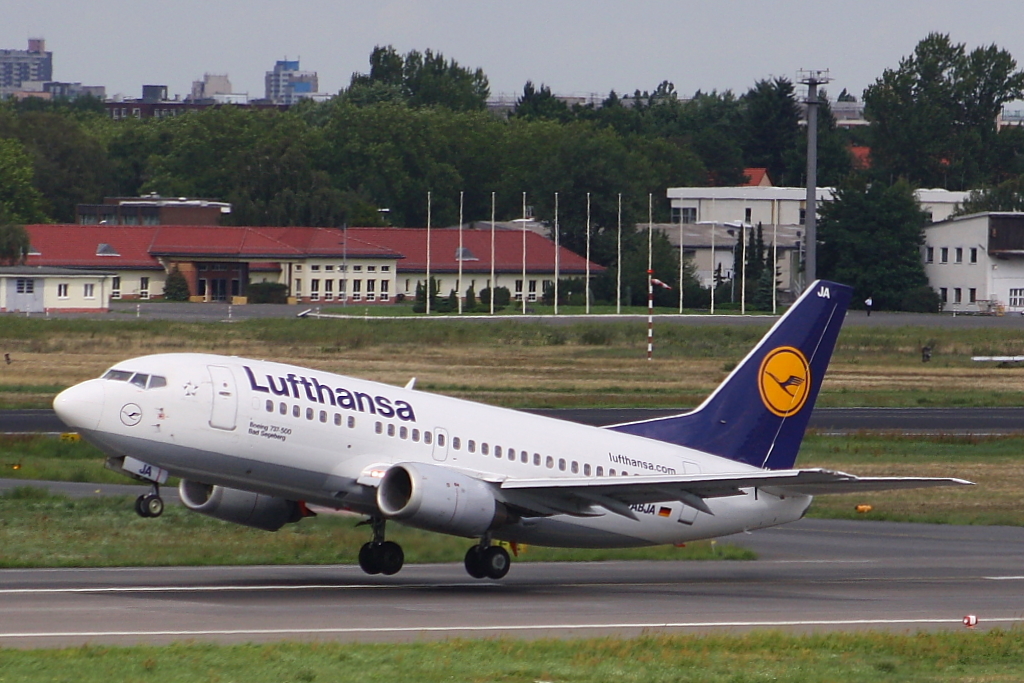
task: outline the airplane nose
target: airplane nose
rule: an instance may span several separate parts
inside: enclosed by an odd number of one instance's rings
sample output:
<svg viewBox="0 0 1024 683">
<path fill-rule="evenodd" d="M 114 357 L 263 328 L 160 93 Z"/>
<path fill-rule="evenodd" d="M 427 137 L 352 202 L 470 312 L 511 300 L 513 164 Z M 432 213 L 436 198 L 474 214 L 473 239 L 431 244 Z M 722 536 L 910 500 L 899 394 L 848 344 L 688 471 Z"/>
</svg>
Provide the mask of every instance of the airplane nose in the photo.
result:
<svg viewBox="0 0 1024 683">
<path fill-rule="evenodd" d="M 54 398 L 53 407 L 58 417 L 70 428 L 79 428 L 88 430 L 97 429 L 103 411 L 104 393 L 102 384 L 96 380 L 91 380 L 71 387 L 63 391 Z"/>
</svg>

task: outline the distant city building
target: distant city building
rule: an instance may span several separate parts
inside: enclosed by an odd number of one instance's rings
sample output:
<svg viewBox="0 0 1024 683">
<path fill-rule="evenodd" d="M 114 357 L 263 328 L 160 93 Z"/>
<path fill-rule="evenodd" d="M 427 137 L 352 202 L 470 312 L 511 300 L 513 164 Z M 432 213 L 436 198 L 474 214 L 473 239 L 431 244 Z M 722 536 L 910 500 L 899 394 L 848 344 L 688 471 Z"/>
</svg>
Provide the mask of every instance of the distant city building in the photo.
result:
<svg viewBox="0 0 1024 683">
<path fill-rule="evenodd" d="M 227 75 L 212 74 L 206 73 L 202 80 L 193 81 L 191 93 L 185 101 L 209 104 L 247 104 L 249 100 L 248 93 L 234 93 L 232 85 Z"/>
<path fill-rule="evenodd" d="M 317 72 L 300 70 L 299 60 L 279 60 L 272 71 L 266 72 L 265 81 L 266 100 L 276 104 L 292 105 L 303 99 L 323 100 L 328 99 L 330 95 L 318 93 L 318 79 Z"/>
<path fill-rule="evenodd" d="M 46 82 L 52 80 L 52 52 L 45 51 L 45 41 L 40 38 L 28 39 L 28 50 L 0 49 L 0 88 L 20 89 L 23 82 L 30 81 Z"/>
</svg>

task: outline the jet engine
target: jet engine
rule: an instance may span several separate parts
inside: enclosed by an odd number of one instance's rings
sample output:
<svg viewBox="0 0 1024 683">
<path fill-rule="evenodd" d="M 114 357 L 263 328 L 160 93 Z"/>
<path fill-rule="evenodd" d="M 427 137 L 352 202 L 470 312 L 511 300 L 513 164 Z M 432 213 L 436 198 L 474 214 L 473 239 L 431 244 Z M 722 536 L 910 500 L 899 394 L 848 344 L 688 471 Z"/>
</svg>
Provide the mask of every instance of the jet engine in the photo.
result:
<svg viewBox="0 0 1024 683">
<path fill-rule="evenodd" d="M 503 504 L 496 500 L 489 485 L 482 481 L 439 466 L 419 463 L 404 463 L 393 466 L 386 471 L 377 492 L 377 504 L 383 516 L 420 529 L 473 538 L 481 536 L 485 532 L 509 521 L 511 516 Z"/>
<path fill-rule="evenodd" d="M 298 522 L 303 516 L 302 509 L 298 502 L 261 494 L 181 479 L 179 487 L 179 495 L 182 502 L 188 509 L 214 518 L 268 531 L 276 531 L 287 523 Z"/>
</svg>

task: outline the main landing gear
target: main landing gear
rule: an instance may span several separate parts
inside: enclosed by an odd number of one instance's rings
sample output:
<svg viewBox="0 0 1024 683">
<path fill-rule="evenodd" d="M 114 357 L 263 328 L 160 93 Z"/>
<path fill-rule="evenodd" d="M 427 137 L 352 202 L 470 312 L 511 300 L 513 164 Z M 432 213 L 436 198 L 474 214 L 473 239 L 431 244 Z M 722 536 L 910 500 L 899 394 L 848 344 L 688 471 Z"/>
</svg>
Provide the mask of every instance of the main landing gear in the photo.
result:
<svg viewBox="0 0 1024 683">
<path fill-rule="evenodd" d="M 404 553 L 400 545 L 394 542 L 385 540 L 385 519 L 374 517 L 369 522 L 373 530 L 373 540 L 363 545 L 360 549 L 358 557 L 360 568 L 369 575 L 377 574 L 392 575 L 400 571 L 404 563 Z"/>
<path fill-rule="evenodd" d="M 503 547 L 490 545 L 490 539 L 485 537 L 480 544 L 473 546 L 467 551 L 464 562 L 467 573 L 472 577 L 478 579 L 482 578 L 501 579 L 507 574 L 510 568 L 511 561 L 508 553 Z"/>
<path fill-rule="evenodd" d="M 138 515 L 145 518 L 153 518 L 158 517 L 164 512 L 164 502 L 159 493 L 159 484 L 154 483 L 152 492 L 137 497 L 135 504 L 135 510 Z"/>
</svg>

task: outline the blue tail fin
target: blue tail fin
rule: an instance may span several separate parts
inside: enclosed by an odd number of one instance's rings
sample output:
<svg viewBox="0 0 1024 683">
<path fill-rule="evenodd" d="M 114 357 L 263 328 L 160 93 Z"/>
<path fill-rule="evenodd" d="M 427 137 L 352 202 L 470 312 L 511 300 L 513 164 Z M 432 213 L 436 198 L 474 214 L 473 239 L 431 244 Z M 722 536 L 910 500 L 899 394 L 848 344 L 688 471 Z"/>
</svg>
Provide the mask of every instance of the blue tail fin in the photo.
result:
<svg viewBox="0 0 1024 683">
<path fill-rule="evenodd" d="M 766 469 L 791 469 L 794 463 L 850 301 L 852 289 L 846 285 L 820 280 L 813 283 L 798 300 L 701 406 L 687 414 L 614 426 L 610 429 L 692 448 Z"/>
</svg>

